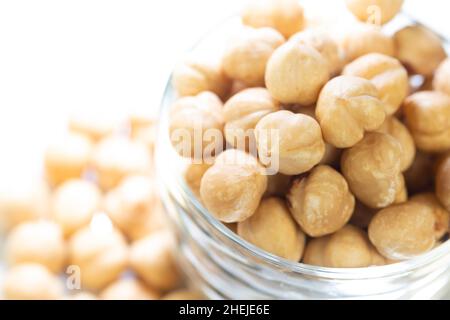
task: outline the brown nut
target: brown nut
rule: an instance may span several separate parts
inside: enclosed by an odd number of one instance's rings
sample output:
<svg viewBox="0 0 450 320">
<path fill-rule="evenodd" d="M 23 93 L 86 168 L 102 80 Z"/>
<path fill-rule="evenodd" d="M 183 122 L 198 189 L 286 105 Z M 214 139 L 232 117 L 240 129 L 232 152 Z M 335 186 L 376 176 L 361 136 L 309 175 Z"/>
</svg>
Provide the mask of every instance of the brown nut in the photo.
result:
<svg viewBox="0 0 450 320">
<path fill-rule="evenodd" d="M 106 137 L 115 133 L 120 130 L 124 123 L 123 119 L 114 114 L 114 112 L 105 113 L 105 112 L 98 113 L 94 112 L 87 112 L 85 113 L 80 113 L 73 115 L 69 118 L 69 128 L 71 132 L 84 136 L 93 142 L 97 142 L 102 139 Z"/>
<path fill-rule="evenodd" d="M 270 27 L 278 30 L 285 38 L 289 38 L 289 37 L 303 28 L 304 24 L 304 18 L 303 9 L 297 1 L 293 0 L 253 0 L 245 7 L 241 14 L 243 24 L 257 28 L 266 27 Z"/>
<path fill-rule="evenodd" d="M 353 212 L 355 204 L 355 199 L 349 190 L 347 183 L 342 175 L 329 166 L 320 165 L 314 168 L 307 177 L 297 179 L 293 184 L 287 196 L 290 211 L 296 221 L 307 234 L 312 237 L 318 237 L 333 233 L 342 228 L 349 220 Z"/>
<path fill-rule="evenodd" d="M 435 244 L 435 227 L 436 221 L 432 210 L 429 206 L 416 202 L 408 202 L 398 205 L 394 205 L 380 211 L 375 215 L 370 224 L 368 230 L 370 240 L 381 254 L 388 259 L 401 260 L 409 259 L 417 256 L 433 248 Z"/>
<path fill-rule="evenodd" d="M 278 164 L 279 172 L 286 175 L 293 175 L 302 173 L 308 171 L 322 160 L 325 152 L 325 145 L 320 127 L 316 120 L 308 116 L 301 114 L 295 114 L 286 110 L 282 110 L 270 114 L 262 118 L 256 126 L 255 133 L 258 152 L 260 159 L 270 159 L 272 163 L 277 160 Z"/>
<path fill-rule="evenodd" d="M 433 177 L 430 173 L 432 169 L 434 163 L 433 156 L 429 154 L 417 151 L 414 160 L 412 164 L 408 170 L 404 172 L 405 179 L 407 188 L 411 193 L 415 193 L 419 192 L 424 191 L 429 188 L 432 184 Z"/>
<path fill-rule="evenodd" d="M 259 120 L 268 114 L 279 110 L 279 103 L 272 98 L 268 90 L 264 88 L 251 88 L 249 89 L 245 89 L 229 99 L 224 105 L 223 112 L 225 123 L 225 137 L 228 143 L 239 149 L 243 150 L 248 149 L 254 141 L 254 135 L 253 131 Z"/>
<path fill-rule="evenodd" d="M 213 61 L 202 60 L 200 57 L 191 57 L 175 68 L 172 77 L 172 84 L 179 96 L 194 96 L 206 91 L 212 92 L 224 99 L 227 95 L 231 86 L 231 81 L 225 74 L 220 63 Z"/>
<path fill-rule="evenodd" d="M 366 233 L 362 230 L 352 225 L 347 225 L 335 233 L 331 235 L 325 246 L 323 254 L 324 262 L 327 267 L 342 268 L 352 268 L 367 267 L 372 264 L 372 248 Z"/>
<path fill-rule="evenodd" d="M 448 94 L 446 95 L 450 95 L 450 58 L 448 58 L 442 62 L 436 71 L 434 77 L 433 84 L 433 88 L 438 91 Z"/>
<path fill-rule="evenodd" d="M 214 165 L 205 172 L 201 181 L 201 185 L 200 189 L 201 199 L 206 208 L 218 219 L 224 222 L 230 223 L 242 221 L 254 214 L 267 187 L 267 177 L 265 174 L 265 169 L 261 166 L 256 158 L 251 155 L 239 150 L 230 149 L 220 154 L 216 159 Z"/>
<path fill-rule="evenodd" d="M 160 290 L 170 290 L 175 288 L 180 282 L 180 275 L 175 262 L 173 254 L 175 244 L 172 235 L 167 231 L 163 231 L 151 234 L 144 238 L 132 244 L 130 252 L 130 263 L 131 267 L 144 282 L 152 288 Z"/>
<path fill-rule="evenodd" d="M 238 222 L 238 235 L 249 242 L 262 249 L 277 256 L 296 262 L 300 261 L 303 251 L 305 243 L 305 235 L 297 226 L 288 209 L 283 200 L 274 197 L 263 200 L 254 215 L 242 222 Z"/>
<path fill-rule="evenodd" d="M 435 217 L 435 234 L 436 240 L 441 239 L 449 230 L 450 218 L 450 214 L 439 202 L 435 194 L 431 193 L 426 193 L 418 194 L 414 196 L 409 200 L 412 202 L 416 202 L 421 203 L 427 206 L 432 210 Z"/>
<path fill-rule="evenodd" d="M 306 264 L 317 266 L 326 267 L 324 256 L 324 251 L 327 244 L 331 236 L 325 236 L 323 237 L 308 239 L 305 249 L 302 262 Z"/>
<path fill-rule="evenodd" d="M 395 138 L 402 146 L 401 163 L 401 170 L 406 171 L 412 164 L 414 160 L 416 152 L 416 149 L 413 138 L 406 126 L 395 117 L 387 117 L 383 125 L 376 131 L 388 134 Z"/>
<path fill-rule="evenodd" d="M 378 91 L 374 85 L 368 80 L 362 78 L 350 76 L 340 76 L 329 81 L 322 90 L 316 108 L 316 115 L 321 127 L 325 141 L 334 146 L 340 148 L 347 148 L 353 146 L 363 138 L 365 132 L 369 131 L 373 131 L 379 128 L 385 120 L 385 113 L 383 103 L 380 101 Z"/>
<path fill-rule="evenodd" d="M 355 206 L 355 208 L 352 217 L 351 215 L 350 223 L 362 229 L 366 229 L 369 226 L 370 222 L 377 211 L 376 209 L 373 209 L 366 206 L 359 201 L 356 201 Z"/>
<path fill-rule="evenodd" d="M 61 271 L 66 261 L 66 248 L 65 243 L 61 229 L 57 224 L 49 221 L 37 221 L 22 224 L 13 229 L 9 235 L 6 242 L 6 259 L 10 265 L 15 265 L 23 263 L 36 263 L 41 264 L 46 267 L 52 272 L 57 273 Z"/>
<path fill-rule="evenodd" d="M 78 134 L 66 134 L 50 145 L 45 152 L 44 161 L 46 177 L 51 185 L 57 185 L 67 180 L 81 177 L 87 168 L 91 155 L 93 147 L 91 141 L 87 138 Z"/>
<path fill-rule="evenodd" d="M 371 266 L 382 266 L 390 263 L 389 262 L 389 261 L 379 253 L 377 249 L 372 245 L 371 246 Z"/>
<path fill-rule="evenodd" d="M 427 77 L 432 76 L 434 72 L 440 64 L 447 56 L 444 49 L 441 41 L 438 36 L 431 31 L 421 26 L 416 25 L 414 26 L 407 26 L 399 31 L 394 35 L 394 39 L 396 47 L 396 55 L 400 61 L 409 68 L 412 72 L 423 75 Z"/>
<path fill-rule="evenodd" d="M 384 104 L 386 115 L 392 115 L 398 110 L 408 93 L 409 87 L 409 82 L 407 72 L 403 66 L 394 58 L 377 53 L 372 53 L 361 57 L 349 64 L 344 69 L 343 74 L 361 77 L 371 81 L 379 91 L 380 97 Z"/>
<path fill-rule="evenodd" d="M 404 101 L 404 112 L 406 120 L 406 124 L 411 132 L 418 149 L 427 152 L 444 152 L 450 149 L 450 97 L 443 93 L 435 91 L 424 91 L 413 94 Z"/>
<path fill-rule="evenodd" d="M 15 266 L 10 269 L 5 276 L 3 284 L 3 293 L 5 298 L 11 300 L 57 300 L 61 298 L 63 293 L 62 285 L 59 278 L 43 266 L 39 264 L 29 263 Z"/>
<path fill-rule="evenodd" d="M 98 229 L 90 226 L 82 229 L 75 233 L 71 238 L 69 244 L 69 248 L 70 264 L 79 267 L 81 284 L 83 288 L 94 290 L 98 290 L 103 288 L 117 279 L 121 273 L 125 271 L 128 261 L 128 250 L 126 242 L 121 233 L 114 229 Z"/>
<path fill-rule="evenodd" d="M 440 201 L 449 212 L 450 210 L 450 155 L 447 155 L 440 163 L 438 167 L 435 180 L 436 194 Z"/>
<path fill-rule="evenodd" d="M 69 180 L 56 189 L 53 195 L 51 209 L 52 213 L 52 217 L 61 228 L 65 236 L 69 236 L 78 230 L 88 225 L 96 211 L 99 210 L 101 201 L 101 193 L 97 186 L 90 182 L 76 179 L 78 180 Z"/>
<path fill-rule="evenodd" d="M 355 196 L 364 204 L 372 208 L 382 208 L 391 204 L 396 200 L 397 194 L 402 187 L 401 164 L 401 145 L 393 138 L 389 135 L 381 133 L 372 133 L 367 133 L 362 141 L 351 148 L 344 151 L 341 161 L 341 170 Z"/>
<path fill-rule="evenodd" d="M 223 149 L 223 131 L 224 121 L 222 111 L 223 105 L 218 96 L 211 92 L 203 92 L 194 97 L 184 97 L 179 99 L 173 104 L 170 114 L 169 132 L 172 143 L 177 152 L 183 157 L 199 159 L 208 158 L 214 156 L 216 149 L 220 150 Z M 210 150 L 210 154 L 203 154 Z M 213 137 L 208 135 L 213 133 Z M 208 148 L 212 146 L 212 151 Z"/>
<path fill-rule="evenodd" d="M 100 298 L 103 300 L 154 300 L 158 299 L 159 295 L 156 291 L 147 287 L 141 283 L 137 280 L 132 278 L 121 279 L 111 284 L 103 290 L 100 294 Z"/>
<path fill-rule="evenodd" d="M 379 24 L 384 24 L 388 22 L 396 16 L 400 11 L 403 4 L 403 0 L 345 0 L 347 7 L 353 14 L 357 18 L 361 21 L 364 22 Z"/>
<path fill-rule="evenodd" d="M 186 289 L 179 289 L 168 293 L 161 298 L 163 300 L 203 300 L 205 299 L 199 292 L 193 291 Z"/>
<path fill-rule="evenodd" d="M 267 62 L 275 50 L 277 48 L 284 43 L 284 37 L 278 32 L 271 28 L 263 28 L 257 29 L 246 27 L 241 29 L 228 45 L 223 56 L 223 69 L 227 76 L 235 80 L 240 80 L 250 86 L 264 86 L 265 81 L 264 79 Z"/>
<path fill-rule="evenodd" d="M 368 54 L 376 53 L 388 56 L 394 56 L 395 52 L 395 47 L 393 39 L 387 35 L 384 34 L 378 26 L 367 24 L 358 24 L 345 35 L 341 41 L 341 46 L 345 56 L 345 59 L 349 62 L 353 61 L 358 58 Z"/>
<path fill-rule="evenodd" d="M 321 89 L 329 79 L 328 63 L 318 51 L 313 47 L 293 42 L 287 42 L 275 50 L 268 62 L 265 77 L 266 85 L 269 91 L 274 98 L 283 103 L 297 103 L 303 105 L 310 105 L 316 102 Z"/>
<path fill-rule="evenodd" d="M 408 199 L 408 191 L 406 185 L 405 179 L 402 173 L 399 178 L 399 186 L 397 189 L 397 191 L 395 199 L 393 203 L 394 204 L 398 204 L 406 202 Z"/>
</svg>

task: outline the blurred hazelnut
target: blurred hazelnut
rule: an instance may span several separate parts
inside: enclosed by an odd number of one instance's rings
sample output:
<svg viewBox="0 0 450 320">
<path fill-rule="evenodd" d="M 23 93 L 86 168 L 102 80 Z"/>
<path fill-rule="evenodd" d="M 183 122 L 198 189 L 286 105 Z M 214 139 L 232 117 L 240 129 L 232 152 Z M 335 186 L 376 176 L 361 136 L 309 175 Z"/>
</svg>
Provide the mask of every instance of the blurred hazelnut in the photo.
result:
<svg viewBox="0 0 450 320">
<path fill-rule="evenodd" d="M 309 236 L 318 237 L 333 233 L 342 228 L 349 220 L 353 212 L 355 204 L 355 199 L 349 190 L 347 183 L 343 176 L 338 172 L 328 166 L 321 165 L 314 168 L 307 177 L 297 179 L 293 184 L 287 196 L 289 203 L 290 210 L 294 218 L 301 227 Z"/>
<path fill-rule="evenodd" d="M 388 22 L 396 16 L 400 11 L 403 4 L 403 0 L 345 0 L 347 7 L 353 14 L 357 18 L 361 21 L 364 22 L 380 24 L 384 24 Z"/>
<path fill-rule="evenodd" d="M 435 180 L 436 194 L 438 198 L 445 208 L 450 212 L 450 154 L 447 155 L 440 163 L 438 167 Z"/>
<path fill-rule="evenodd" d="M 327 244 L 331 236 L 325 236 L 323 237 L 313 238 L 308 240 L 305 249 L 302 262 L 306 264 L 323 267 L 326 267 L 324 257 L 324 251 Z"/>
<path fill-rule="evenodd" d="M 83 291 L 85 292 L 80 292 L 72 295 L 67 298 L 70 300 L 95 300 L 99 299 L 93 294 L 88 292 Z"/>
<path fill-rule="evenodd" d="M 440 64 L 434 76 L 433 84 L 433 88 L 438 91 L 448 94 L 446 95 L 450 95 L 450 58 L 448 58 Z"/>
<path fill-rule="evenodd" d="M 104 289 L 100 294 L 100 298 L 104 300 L 154 300 L 158 299 L 159 295 L 157 292 L 147 287 L 135 279 L 129 278 L 121 279 L 111 284 Z"/>
<path fill-rule="evenodd" d="M 162 297 L 162 300 L 203 300 L 205 299 L 200 293 L 186 289 L 179 289 L 168 293 Z"/>
<path fill-rule="evenodd" d="M 404 172 L 405 179 L 408 190 L 412 193 L 416 193 L 425 190 L 432 185 L 432 181 L 433 179 L 430 173 L 432 171 L 433 163 L 433 159 L 432 155 L 417 151 L 414 160 L 412 164 L 408 170 Z"/>
<path fill-rule="evenodd" d="M 242 222 L 238 222 L 238 235 L 249 242 L 262 249 L 277 256 L 293 261 L 298 262 L 302 256 L 305 243 L 305 235 L 297 226 L 290 214 L 288 209 L 283 200 L 276 198 L 269 198 L 263 200 L 254 215 Z"/>
<path fill-rule="evenodd" d="M 82 135 L 87 138 L 93 142 L 96 142 L 114 133 L 118 132 L 122 125 L 123 120 L 112 112 L 108 113 L 104 113 L 99 114 L 89 112 L 85 113 L 81 113 L 73 115 L 69 118 L 69 130 L 77 134 Z"/>
</svg>

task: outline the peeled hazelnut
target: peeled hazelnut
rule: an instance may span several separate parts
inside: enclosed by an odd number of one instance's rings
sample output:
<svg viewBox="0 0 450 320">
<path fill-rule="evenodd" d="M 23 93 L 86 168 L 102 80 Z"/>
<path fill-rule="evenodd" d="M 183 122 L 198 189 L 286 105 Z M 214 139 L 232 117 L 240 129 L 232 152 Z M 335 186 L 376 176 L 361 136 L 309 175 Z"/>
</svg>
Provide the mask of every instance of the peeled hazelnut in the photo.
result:
<svg viewBox="0 0 450 320">
<path fill-rule="evenodd" d="M 6 274 L 3 284 L 3 292 L 6 299 L 13 300 L 56 300 L 61 298 L 63 293 L 63 289 L 60 281 L 57 276 L 52 273 L 42 265 L 33 263 L 28 263 L 12 267 Z"/>
<path fill-rule="evenodd" d="M 436 71 L 434 77 L 433 84 L 433 88 L 438 91 L 448 94 L 446 95 L 450 95 L 450 58 L 447 58 L 446 60 L 442 62 Z"/>
<path fill-rule="evenodd" d="M 305 243 L 305 235 L 297 226 L 294 220 L 291 216 L 288 209 L 283 200 L 276 198 L 269 198 L 262 201 L 256 212 L 248 219 L 238 224 L 238 235 L 249 242 L 262 249 L 268 252 L 292 261 L 298 262 L 302 256 Z"/>
<path fill-rule="evenodd" d="M 382 266 L 388 264 L 389 261 L 378 252 L 376 248 L 372 245 L 371 246 L 371 266 Z"/>
<path fill-rule="evenodd" d="M 403 204 L 391 206 L 380 211 L 375 215 L 370 224 L 368 230 L 370 239 L 380 253 L 385 257 L 390 259 L 399 260 L 409 259 L 417 256 L 433 248 L 435 243 L 435 227 L 436 221 L 432 209 L 427 205 L 416 202 L 408 202 Z"/>
<path fill-rule="evenodd" d="M 275 50 L 268 62 L 265 75 L 266 85 L 269 91 L 274 98 L 283 103 L 297 103 L 303 105 L 310 105 L 316 102 L 320 91 L 323 86 L 329 79 L 329 72 L 328 63 L 318 51 L 312 47 L 294 42 L 287 42 Z"/>
<path fill-rule="evenodd" d="M 73 178 L 79 178 L 82 176 L 88 165 L 93 147 L 91 141 L 87 138 L 78 134 L 66 134 L 50 145 L 45 153 L 44 163 L 46 176 L 51 185 L 56 185 Z"/>
<path fill-rule="evenodd" d="M 347 7 L 360 21 L 364 22 L 380 24 L 384 24 L 394 18 L 400 11 L 404 0 L 345 0 Z"/>
<path fill-rule="evenodd" d="M 335 78 L 328 82 L 322 90 L 320 94 L 316 109 L 316 115 L 321 127 L 325 141 L 338 148 L 347 148 L 353 146 L 362 139 L 366 131 L 373 131 L 379 128 L 385 120 L 385 112 L 376 87 L 369 81 L 362 78 L 350 76 L 341 76 Z"/>
<path fill-rule="evenodd" d="M 324 262 L 327 267 L 340 268 L 352 268 L 367 267 L 372 264 L 372 248 L 366 233 L 362 230 L 352 225 L 347 225 L 335 233 L 331 235 L 324 248 Z"/>
<path fill-rule="evenodd" d="M 273 99 L 268 90 L 264 88 L 251 88 L 249 89 L 245 89 L 229 99 L 225 104 L 223 109 L 223 113 L 225 121 L 225 137 L 228 143 L 240 149 L 245 149 L 251 146 L 250 143 L 254 143 L 254 133 L 249 131 L 254 129 L 259 120 L 268 114 L 279 110 L 279 103 Z M 246 145 L 239 146 L 238 143 Z"/>
<path fill-rule="evenodd" d="M 417 151 L 414 160 L 412 164 L 408 170 L 404 172 L 405 179 L 408 190 L 412 193 L 415 193 L 426 190 L 432 183 L 433 178 L 430 174 L 433 166 L 433 159 L 432 155 Z"/>
<path fill-rule="evenodd" d="M 191 57 L 177 67 L 175 69 L 172 76 L 172 83 L 179 96 L 194 96 L 200 94 L 201 92 L 208 91 L 215 93 L 221 98 L 225 98 L 231 86 L 231 82 L 223 71 L 221 64 L 214 61 L 201 60 L 199 57 Z"/>
<path fill-rule="evenodd" d="M 320 127 L 316 120 L 308 116 L 301 114 L 295 114 L 286 110 L 282 110 L 270 114 L 262 118 L 256 126 L 255 133 L 259 157 L 263 159 L 271 158 L 272 161 L 278 161 L 279 168 L 279 172 L 286 175 L 293 175 L 302 173 L 308 171 L 322 160 L 325 152 L 325 145 Z"/>
<path fill-rule="evenodd" d="M 439 37 L 429 30 L 421 26 L 416 25 L 403 28 L 394 35 L 394 39 L 396 46 L 397 57 L 400 61 L 415 73 L 431 77 L 440 64 L 447 56 L 440 40 Z"/>
<path fill-rule="evenodd" d="M 174 240 L 169 232 L 165 231 L 154 233 L 132 244 L 130 252 L 130 263 L 131 267 L 144 282 L 152 288 L 163 290 L 170 290 L 176 287 L 180 281 L 180 275 L 175 262 L 173 254 L 174 246 Z"/>
<path fill-rule="evenodd" d="M 81 284 L 83 288 L 98 290 L 103 288 L 117 279 L 126 268 L 128 260 L 128 250 L 126 242 L 122 234 L 115 230 L 99 230 L 91 226 L 82 229 L 75 233 L 70 240 L 69 246 L 70 258 L 70 264 L 80 267 Z"/>
<path fill-rule="evenodd" d="M 381 127 L 377 131 L 391 135 L 393 137 L 401 144 L 403 151 L 401 155 L 401 170 L 404 171 L 408 169 L 412 164 L 414 160 L 415 156 L 416 150 L 413 138 L 406 126 L 395 117 L 388 117 Z"/>
<path fill-rule="evenodd" d="M 295 33 L 301 30 L 304 24 L 304 20 L 303 9 L 297 1 L 293 0 L 252 0 L 245 8 L 241 14 L 243 24 L 257 28 L 266 27 L 271 27 L 278 30 L 284 37 L 288 38 Z"/>
<path fill-rule="evenodd" d="M 97 113 L 86 112 L 88 113 L 81 113 L 71 116 L 69 120 L 69 129 L 73 132 L 77 134 L 81 135 L 87 138 L 93 142 L 96 142 L 118 131 L 121 127 L 123 122 L 121 118 L 116 116 L 113 112 L 96 114 Z"/>
<path fill-rule="evenodd" d="M 154 300 L 158 299 L 159 295 L 157 292 L 147 287 L 135 279 L 129 278 L 127 279 L 121 279 L 111 284 L 102 291 L 100 295 L 101 299 L 106 300 Z"/>
<path fill-rule="evenodd" d="M 350 220 L 350 223 L 362 229 L 366 229 L 369 226 L 370 222 L 377 211 L 376 209 L 373 209 L 366 206 L 360 202 L 356 200 L 355 207 L 355 208 L 352 216 Z"/>
<path fill-rule="evenodd" d="M 110 137 L 101 141 L 94 150 L 92 162 L 98 176 L 98 181 L 101 188 L 107 190 L 113 188 L 119 184 L 125 176 L 132 174 L 139 174 L 149 172 L 152 166 L 151 158 L 147 148 L 145 145 L 137 141 L 132 141 L 122 137 Z"/>
<path fill-rule="evenodd" d="M 341 170 L 349 185 L 351 190 L 360 201 L 371 208 L 383 208 L 393 203 L 396 199 L 399 189 L 403 187 L 401 173 L 401 145 L 393 138 L 389 135 L 381 133 L 367 133 L 363 140 L 351 148 L 344 151 L 341 161 Z"/>
<path fill-rule="evenodd" d="M 333 233 L 342 228 L 349 220 L 353 212 L 355 204 L 355 199 L 349 190 L 347 183 L 342 175 L 329 166 L 320 165 L 314 168 L 307 177 L 295 180 L 287 197 L 289 202 L 291 212 L 294 218 L 301 227 L 309 236 L 318 237 Z"/>
<path fill-rule="evenodd" d="M 89 224 L 95 212 L 99 209 L 101 200 L 101 193 L 97 186 L 87 181 L 74 179 L 66 182 L 55 190 L 52 201 L 52 217 L 61 228 L 65 236 L 68 236 Z"/>
<path fill-rule="evenodd" d="M 438 167 L 435 180 L 436 180 L 435 184 L 436 188 L 436 194 L 440 201 L 449 212 L 450 210 L 450 157 L 448 154 L 440 163 Z"/>
<path fill-rule="evenodd" d="M 223 105 L 218 96 L 211 92 L 203 92 L 193 97 L 184 97 L 177 100 L 171 108 L 169 128 L 170 136 L 173 145 L 179 154 L 184 157 L 199 159 L 208 158 L 215 155 L 216 148 L 223 149 L 223 132 L 224 121 L 222 113 L 222 109 Z M 203 154 L 208 150 L 211 145 L 213 147 L 209 154 Z"/>
<path fill-rule="evenodd" d="M 180 289 L 170 292 L 161 298 L 163 299 L 161 300 L 203 300 L 205 299 L 200 293 L 193 291 L 185 289 Z"/>
<path fill-rule="evenodd" d="M 278 32 L 271 28 L 264 28 L 256 29 L 247 27 L 241 29 L 231 42 L 228 44 L 223 57 L 223 69 L 227 76 L 233 79 L 242 81 L 248 85 L 253 86 L 264 86 L 264 81 L 266 66 L 268 60 L 276 48 L 284 43 L 284 37 Z"/>
<path fill-rule="evenodd" d="M 404 101 L 404 111 L 406 123 L 412 134 L 417 147 L 421 150 L 427 152 L 444 152 L 450 149 L 450 97 L 443 93 L 435 91 L 424 91 L 413 94 Z"/>
<path fill-rule="evenodd" d="M 195 196 L 199 199 L 200 199 L 200 192 L 201 180 L 204 174 L 211 166 L 211 165 L 204 163 L 200 163 L 202 164 L 190 164 L 186 170 L 184 177 L 187 184 Z"/>
<path fill-rule="evenodd" d="M 322 237 L 309 239 L 306 245 L 304 253 L 302 262 L 306 264 L 317 266 L 326 267 L 324 256 L 324 251 L 329 240 L 331 236 L 326 236 Z"/>
<path fill-rule="evenodd" d="M 395 199 L 393 203 L 394 204 L 398 204 L 406 202 L 408 199 L 408 191 L 406 187 L 406 184 L 405 179 L 403 175 L 400 175 L 399 178 L 399 186 L 397 189 L 397 191 Z"/>
<path fill-rule="evenodd" d="M 437 198 L 433 193 L 423 193 L 413 196 L 409 201 L 413 202 L 421 203 L 427 206 L 432 210 L 435 217 L 435 235 L 436 241 L 440 239 L 449 231 L 450 217 L 450 213 L 446 209 L 442 207 Z"/>
<path fill-rule="evenodd" d="M 265 174 L 265 169 L 261 166 L 256 158 L 242 151 L 230 149 L 220 154 L 216 159 L 214 165 L 205 172 L 201 181 L 201 185 L 200 189 L 201 199 L 207 209 L 219 220 L 229 223 L 242 221 L 254 214 L 265 191 L 267 186 L 267 177 Z"/>
<path fill-rule="evenodd" d="M 376 53 L 388 56 L 394 56 L 395 52 L 395 47 L 393 39 L 387 35 L 384 34 L 378 26 L 367 24 L 358 24 L 347 33 L 343 38 L 341 42 L 341 46 L 347 61 L 350 62 L 365 55 Z"/>
<path fill-rule="evenodd" d="M 363 56 L 357 59 L 345 67 L 343 73 L 345 75 L 358 76 L 370 80 L 379 91 L 380 97 L 384 104 L 386 115 L 392 115 L 398 110 L 408 93 L 409 85 L 407 72 L 403 66 L 394 58 L 378 53 L 372 53 Z"/>
</svg>

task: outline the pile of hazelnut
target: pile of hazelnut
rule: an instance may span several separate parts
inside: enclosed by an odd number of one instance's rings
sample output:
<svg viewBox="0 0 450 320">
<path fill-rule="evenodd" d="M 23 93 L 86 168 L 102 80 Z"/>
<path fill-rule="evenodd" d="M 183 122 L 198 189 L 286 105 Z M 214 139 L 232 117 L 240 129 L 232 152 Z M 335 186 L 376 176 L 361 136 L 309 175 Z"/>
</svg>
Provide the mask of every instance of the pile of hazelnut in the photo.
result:
<svg viewBox="0 0 450 320">
<path fill-rule="evenodd" d="M 345 35 L 338 37 L 316 23 L 311 23 L 298 0 L 256 0 L 242 12 L 242 25 L 216 63 L 193 58 L 182 63 L 173 73 L 173 85 L 179 95 L 170 112 L 170 136 L 175 149 L 184 156 L 193 160 L 185 172 L 185 181 L 207 210 L 245 240 L 268 252 L 288 260 L 323 267 L 348 268 L 379 266 L 413 258 L 425 253 L 446 240 L 450 216 L 450 62 L 438 36 L 420 25 L 407 26 L 391 36 L 385 33 L 383 26 L 401 10 L 403 0 L 345 0 L 353 25 Z M 202 150 L 200 162 L 196 152 L 186 154 L 186 148 L 181 149 L 180 130 L 194 138 L 200 130 L 200 140 L 192 138 L 187 145 Z M 268 173 L 267 157 L 278 161 L 277 174 Z M 419 77 L 423 84 L 412 86 L 410 79 Z M 368 14 L 375 7 L 377 14 L 373 20 Z M 222 132 L 222 139 L 208 132 Z M 266 135 L 269 131 L 277 132 L 274 136 Z"/>
<path fill-rule="evenodd" d="M 18 188 L 11 188 L 0 194 L 0 223 L 6 235 L 4 254 L 8 266 L 0 290 L 0 295 L 7 299 L 196 299 L 198 294 L 185 288 L 173 256 L 174 240 L 165 220 L 163 209 L 157 194 L 152 161 L 154 138 L 154 121 L 149 117 L 136 114 L 124 121 L 108 121 L 105 117 L 79 116 L 71 118 L 67 133 L 57 138 L 44 153 L 45 183 L 22 181 Z"/>
</svg>

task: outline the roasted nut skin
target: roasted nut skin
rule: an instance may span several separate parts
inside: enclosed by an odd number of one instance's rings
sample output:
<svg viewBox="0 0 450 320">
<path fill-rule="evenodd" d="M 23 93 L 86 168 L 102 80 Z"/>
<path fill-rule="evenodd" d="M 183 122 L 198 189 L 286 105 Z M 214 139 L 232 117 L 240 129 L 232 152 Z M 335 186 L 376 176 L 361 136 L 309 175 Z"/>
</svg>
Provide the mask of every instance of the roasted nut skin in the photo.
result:
<svg viewBox="0 0 450 320">
<path fill-rule="evenodd" d="M 297 179 L 293 184 L 287 196 L 289 204 L 289 208 L 294 218 L 301 227 L 303 231 L 312 237 L 318 237 L 333 233 L 342 228 L 349 220 L 353 212 L 355 204 L 355 199 L 349 190 L 347 183 L 344 178 L 339 173 L 329 166 L 320 165 L 314 168 L 307 177 Z"/>
<path fill-rule="evenodd" d="M 349 185 L 354 195 L 364 204 L 372 208 L 382 208 L 392 204 L 395 200 L 400 188 L 402 188 L 401 163 L 401 145 L 393 138 L 389 135 L 381 133 L 376 133 L 372 132 L 367 134 L 360 142 L 351 148 L 344 151 L 341 160 L 341 170 Z"/>
<path fill-rule="evenodd" d="M 284 37 L 278 32 L 271 28 L 264 28 L 256 29 L 247 27 L 240 30 L 238 34 L 232 39 L 225 50 L 223 58 L 223 68 L 225 73 L 229 78 L 242 81 L 250 86 L 263 86 L 265 82 L 264 78 L 267 62 L 275 49 L 284 43 Z"/>
<path fill-rule="evenodd" d="M 435 91 L 422 91 L 409 96 L 405 101 L 403 107 L 407 125 L 413 136 L 417 148 L 426 152 L 444 152 L 450 149 L 450 97 L 443 93 Z"/>
<path fill-rule="evenodd" d="M 377 53 L 371 53 L 366 55 L 362 56 L 346 66 L 343 71 L 343 75 L 347 75 L 358 76 L 370 80 L 378 90 L 382 101 L 384 102 L 385 108 L 386 115 L 392 115 L 398 110 L 409 91 L 409 82 L 406 69 L 402 66 L 398 60 L 389 56 Z"/>
<path fill-rule="evenodd" d="M 447 210 L 450 211 L 450 156 L 448 153 L 440 163 L 437 169 L 436 177 L 435 181 L 436 193 L 437 197 Z"/>
<path fill-rule="evenodd" d="M 427 77 L 432 76 L 434 72 L 442 61 L 446 58 L 446 54 L 439 37 L 429 30 L 421 26 L 416 25 L 414 26 L 408 26 L 400 30 L 394 35 L 394 39 L 396 46 L 396 55 L 400 61 L 415 73 L 423 75 Z"/>
<path fill-rule="evenodd" d="M 216 159 L 214 165 L 206 171 L 202 178 L 200 189 L 201 199 L 206 208 L 218 219 L 224 222 L 230 223 L 242 221 L 254 214 L 267 187 L 267 177 L 265 174 L 265 169 L 259 164 L 257 159 L 243 151 L 230 149 L 220 154 Z"/>
<path fill-rule="evenodd" d="M 239 221 L 237 231 L 239 236 L 260 248 L 283 258 L 297 262 L 299 261 L 303 253 L 305 242 L 305 235 L 297 226 L 283 200 L 274 197 L 263 200 L 254 215 L 242 222 Z"/>
<path fill-rule="evenodd" d="M 324 251 L 327 244 L 331 236 L 323 236 L 325 237 L 313 238 L 309 239 L 307 242 L 304 253 L 302 262 L 306 264 L 324 267 L 326 266 L 324 259 Z"/>
<path fill-rule="evenodd" d="M 398 205 L 394 205 L 380 211 L 375 215 L 370 224 L 368 230 L 370 240 L 381 254 L 388 259 L 401 260 L 409 259 L 421 254 L 433 248 L 435 244 L 435 225 L 436 221 L 432 210 L 429 206 L 416 202 L 411 201 Z"/>
<path fill-rule="evenodd" d="M 303 114 L 295 114 L 286 110 L 282 110 L 270 114 L 262 118 L 256 126 L 255 131 L 258 152 L 259 158 L 277 157 L 279 164 L 279 172 L 286 175 L 293 175 L 302 173 L 308 171 L 322 160 L 325 152 L 325 144 L 323 140 L 320 127 L 316 120 Z M 276 134 L 272 139 L 272 133 Z"/>
<path fill-rule="evenodd" d="M 378 90 L 370 81 L 363 78 L 348 76 L 340 76 L 329 81 L 322 90 L 319 97 L 316 108 L 316 115 L 321 127 L 325 141 L 338 148 L 347 148 L 353 146 L 362 139 L 366 131 L 373 131 L 379 128 L 385 120 L 385 113 L 383 105 L 379 98 Z"/>
<path fill-rule="evenodd" d="M 297 103 L 301 105 L 310 105 L 316 102 L 320 91 L 324 84 L 328 81 L 329 77 L 328 63 L 318 51 L 312 47 L 294 42 L 287 42 L 276 49 L 270 58 L 267 64 L 265 78 L 267 88 L 273 97 L 284 104 Z"/>
<path fill-rule="evenodd" d="M 448 94 L 446 95 L 450 95 L 450 58 L 448 58 L 442 62 L 436 71 L 434 76 L 433 83 L 433 88 L 438 91 Z"/>
<path fill-rule="evenodd" d="M 364 22 L 385 24 L 386 23 L 396 16 L 399 11 L 400 11 L 403 4 L 403 0 L 345 0 L 347 7 L 360 21 Z M 375 10 L 370 10 L 372 6 Z M 377 21 L 378 17 L 381 20 Z M 378 13 L 376 9 L 380 10 Z"/>
</svg>

